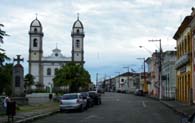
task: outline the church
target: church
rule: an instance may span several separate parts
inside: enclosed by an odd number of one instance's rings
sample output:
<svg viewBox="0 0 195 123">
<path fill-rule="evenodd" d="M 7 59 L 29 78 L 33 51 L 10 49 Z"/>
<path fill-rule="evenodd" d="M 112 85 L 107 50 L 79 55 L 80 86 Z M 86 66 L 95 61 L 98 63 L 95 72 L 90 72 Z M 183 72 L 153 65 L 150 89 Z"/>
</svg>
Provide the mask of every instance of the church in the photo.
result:
<svg viewBox="0 0 195 123">
<path fill-rule="evenodd" d="M 53 86 L 53 79 L 55 75 L 55 72 L 62 66 L 72 61 L 78 64 L 84 65 L 84 37 L 85 37 L 83 24 L 82 23 L 77 16 L 77 20 L 73 23 L 71 34 L 72 40 L 72 55 L 71 57 L 67 57 L 61 53 L 61 50 L 56 47 L 56 48 L 52 50 L 52 54 L 49 56 L 44 56 L 43 53 L 44 52 L 43 47 L 43 38 L 44 34 L 43 32 L 43 28 L 40 21 L 37 18 L 33 20 L 30 25 L 29 36 L 29 61 L 28 59 L 29 67 L 29 74 L 33 75 L 34 77 L 35 85 L 36 83 L 40 83 L 45 86 L 44 87 L 44 88 Z"/>
</svg>

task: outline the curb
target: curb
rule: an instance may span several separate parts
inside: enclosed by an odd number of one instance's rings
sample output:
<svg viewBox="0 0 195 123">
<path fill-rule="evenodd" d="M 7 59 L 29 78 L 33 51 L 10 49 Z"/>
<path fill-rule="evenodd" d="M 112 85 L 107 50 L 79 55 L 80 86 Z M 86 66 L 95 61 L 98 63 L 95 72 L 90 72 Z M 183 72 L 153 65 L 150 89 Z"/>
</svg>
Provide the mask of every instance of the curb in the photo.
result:
<svg viewBox="0 0 195 123">
<path fill-rule="evenodd" d="M 160 101 L 160 103 L 171 109 L 176 113 L 183 116 L 189 117 L 189 114 L 185 113 L 174 108 L 166 103 L 165 103 L 162 101 Z"/>
<path fill-rule="evenodd" d="M 50 112 L 42 114 L 41 114 L 27 118 L 20 120 L 19 120 L 14 123 L 25 123 L 35 120 L 42 118 L 47 116 L 52 115 L 59 112 L 58 110 L 56 111 Z"/>
<path fill-rule="evenodd" d="M 170 105 L 162 101 L 157 98 L 149 96 L 145 96 L 147 97 L 154 100 L 159 101 L 159 102 L 167 107 L 172 110 L 176 113 L 185 117 L 189 117 L 190 115 L 186 113 L 179 110 L 178 110 Z"/>
</svg>

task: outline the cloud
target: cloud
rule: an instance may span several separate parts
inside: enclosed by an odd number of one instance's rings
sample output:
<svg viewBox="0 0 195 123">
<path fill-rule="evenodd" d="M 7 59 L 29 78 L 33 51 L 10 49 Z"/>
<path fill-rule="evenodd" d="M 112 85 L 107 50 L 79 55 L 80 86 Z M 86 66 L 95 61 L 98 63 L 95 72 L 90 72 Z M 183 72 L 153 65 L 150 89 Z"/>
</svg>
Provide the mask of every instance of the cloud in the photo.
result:
<svg viewBox="0 0 195 123">
<path fill-rule="evenodd" d="M 28 59 L 29 39 L 28 33 L 30 24 L 35 18 L 35 13 L 38 13 L 38 18 L 42 24 L 44 33 L 43 44 L 44 54 L 45 56 L 50 55 L 52 49 L 56 48 L 56 42 L 64 55 L 71 56 L 72 41 L 70 35 L 73 23 L 77 17 L 77 13 L 80 13 L 80 19 L 83 23 L 85 30 L 85 55 L 86 67 L 92 75 L 92 79 L 95 80 L 95 73 L 99 72 L 103 74 L 106 73 L 112 75 L 116 75 L 116 71 L 124 72 L 123 66 L 127 66 L 135 63 L 135 69 L 140 71 L 140 63 L 135 59 L 138 57 L 149 57 L 151 54 L 144 49 L 138 48 L 142 44 L 144 47 L 152 52 L 159 48 L 159 42 L 153 43 L 147 41 L 150 39 L 162 39 L 162 46 L 164 50 L 174 50 L 175 44 L 176 43 L 172 38 L 178 27 L 185 16 L 190 14 L 192 5 L 194 4 L 192 0 L 173 0 L 172 1 L 168 0 L 118 0 L 107 1 L 103 0 L 76 0 L 72 1 L 56 0 L 41 1 L 37 0 L 33 0 L 25 1 L 23 0 L 11 2 L 6 0 L 2 0 L 0 6 L 2 14 L 0 20 L 5 26 L 3 29 L 12 36 L 5 38 L 5 43 L 1 47 L 5 49 L 8 56 L 13 57 L 20 53 L 26 60 Z M 23 64 L 27 66 L 27 62 Z M 26 72 L 28 71 L 26 66 Z"/>
</svg>

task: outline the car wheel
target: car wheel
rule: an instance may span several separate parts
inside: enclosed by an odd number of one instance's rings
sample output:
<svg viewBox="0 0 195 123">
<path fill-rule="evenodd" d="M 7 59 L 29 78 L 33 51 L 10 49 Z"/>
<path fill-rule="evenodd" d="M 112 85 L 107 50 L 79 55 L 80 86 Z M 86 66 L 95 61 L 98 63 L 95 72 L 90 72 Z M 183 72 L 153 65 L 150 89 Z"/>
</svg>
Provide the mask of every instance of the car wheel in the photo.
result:
<svg viewBox="0 0 195 123">
<path fill-rule="evenodd" d="M 60 109 L 60 112 L 64 112 L 64 110 L 62 109 Z"/>
<path fill-rule="evenodd" d="M 84 110 L 84 108 L 82 104 L 79 109 L 80 112 L 83 112 Z"/>
</svg>

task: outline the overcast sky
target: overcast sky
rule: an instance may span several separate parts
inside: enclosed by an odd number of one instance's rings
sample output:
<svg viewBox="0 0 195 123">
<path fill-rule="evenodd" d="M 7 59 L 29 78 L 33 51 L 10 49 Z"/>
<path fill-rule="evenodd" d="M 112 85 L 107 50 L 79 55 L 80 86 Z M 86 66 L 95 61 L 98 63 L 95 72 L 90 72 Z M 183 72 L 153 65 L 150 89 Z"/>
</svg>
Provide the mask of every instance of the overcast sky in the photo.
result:
<svg viewBox="0 0 195 123">
<path fill-rule="evenodd" d="M 11 58 L 15 57 L 17 54 L 21 54 L 25 61 L 23 63 L 25 70 L 25 75 L 28 71 L 28 65 L 29 37 L 28 33 L 30 24 L 36 17 L 36 13 L 38 14 L 38 18 L 42 23 L 44 35 L 43 44 L 44 56 L 48 56 L 56 46 L 56 43 L 65 56 L 71 56 L 72 39 L 70 35 L 73 23 L 77 18 L 77 13 L 80 13 L 80 19 L 83 23 L 85 32 L 84 49 L 85 68 L 90 72 L 92 80 L 95 82 L 96 78 L 96 73 L 99 73 L 99 79 L 103 78 L 105 74 L 108 76 L 113 76 L 117 75 L 117 72 L 124 72 L 128 70 L 122 67 L 128 66 L 138 72 L 143 70 L 141 66 L 144 62 L 135 58 L 146 58 L 150 56 L 152 52 L 159 48 L 159 42 L 153 43 L 147 41 L 151 39 L 162 39 L 162 45 L 163 51 L 169 50 L 173 50 L 176 45 L 176 41 L 172 39 L 172 38 L 185 16 L 191 14 L 191 9 L 195 4 L 194 0 L 0 0 L 0 22 L 6 26 L 3 29 L 11 36 L 4 38 L 4 44 L 0 44 L 0 48 L 6 49 L 6 54 Z M 141 44 L 145 48 L 138 48 Z"/>
</svg>

